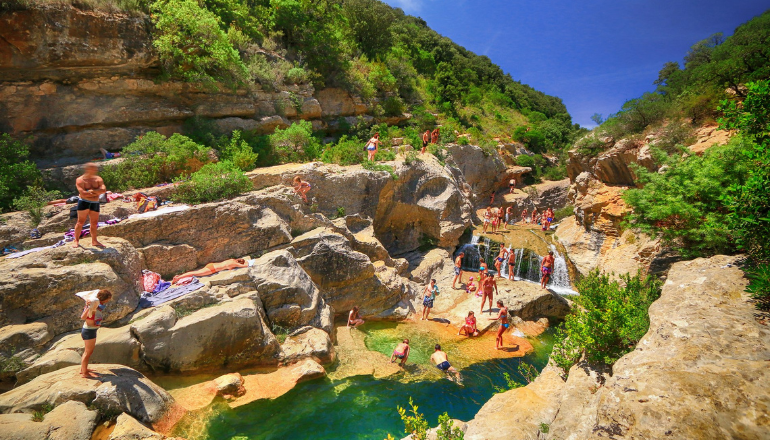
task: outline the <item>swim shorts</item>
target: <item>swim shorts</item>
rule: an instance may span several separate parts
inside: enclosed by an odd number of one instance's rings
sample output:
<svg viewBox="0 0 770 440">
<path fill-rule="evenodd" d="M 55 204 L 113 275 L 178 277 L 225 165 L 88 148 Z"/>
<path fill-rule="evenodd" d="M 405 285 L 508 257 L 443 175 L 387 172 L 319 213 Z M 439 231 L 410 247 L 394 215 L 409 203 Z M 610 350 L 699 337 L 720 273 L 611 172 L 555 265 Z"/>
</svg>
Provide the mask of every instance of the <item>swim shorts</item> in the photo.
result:
<svg viewBox="0 0 770 440">
<path fill-rule="evenodd" d="M 447 371 L 451 366 L 449 362 L 448 361 L 444 361 L 441 363 L 436 365 L 438 369 L 439 369 L 442 371 Z"/>
<path fill-rule="evenodd" d="M 547 220 L 548 222 L 552 222 L 553 220 L 553 218 L 552 217 L 548 217 Z"/>
<path fill-rule="evenodd" d="M 95 339 L 97 336 L 97 330 L 99 330 L 95 328 L 93 329 L 82 328 L 81 331 L 81 336 L 83 340 L 88 340 Z"/>
<path fill-rule="evenodd" d="M 367 149 L 368 151 L 372 151 L 376 150 L 376 147 L 374 146 L 368 146 Z"/>
<path fill-rule="evenodd" d="M 423 302 L 423 306 L 429 308 L 433 308 L 434 304 L 434 300 L 426 297 Z"/>
<path fill-rule="evenodd" d="M 78 199 L 77 211 L 88 210 L 95 212 L 100 212 L 100 205 L 98 201 L 97 202 L 82 199 Z"/>
<path fill-rule="evenodd" d="M 461 269 L 460 267 L 455 267 L 454 270 L 455 275 L 460 275 Z"/>
<path fill-rule="evenodd" d="M 543 267 L 542 269 L 542 273 L 545 275 L 551 274 L 552 272 L 552 268 L 548 267 Z"/>
<path fill-rule="evenodd" d="M 403 359 L 405 358 L 405 354 L 401 353 L 402 354 L 396 353 L 394 351 L 394 356 L 398 359 Z"/>
</svg>

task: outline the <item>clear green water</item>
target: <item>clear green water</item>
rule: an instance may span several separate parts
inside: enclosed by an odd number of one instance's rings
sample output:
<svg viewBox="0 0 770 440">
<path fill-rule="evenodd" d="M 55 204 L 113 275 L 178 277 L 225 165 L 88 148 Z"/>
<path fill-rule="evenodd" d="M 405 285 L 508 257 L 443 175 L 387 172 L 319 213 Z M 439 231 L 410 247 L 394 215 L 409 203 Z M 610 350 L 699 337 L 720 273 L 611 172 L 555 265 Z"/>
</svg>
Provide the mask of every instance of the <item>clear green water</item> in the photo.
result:
<svg viewBox="0 0 770 440">
<path fill-rule="evenodd" d="M 552 346 L 552 330 L 532 340 L 536 352 L 523 358 L 496 359 L 473 364 L 461 369 L 464 380 L 464 387 L 443 378 L 426 380 L 406 381 L 402 378 L 376 380 L 370 376 L 360 376 L 337 381 L 325 379 L 302 383 L 288 393 L 274 400 L 263 400 L 231 410 L 222 405 L 207 417 L 206 427 L 197 424 L 179 427 L 174 434 L 193 439 L 222 440 L 335 439 L 363 439 L 382 440 L 390 433 L 396 438 L 404 437 L 403 426 L 395 406 L 407 406 L 410 395 L 433 427 L 440 414 L 446 411 L 451 417 L 469 421 L 493 395 L 495 386 L 504 386 L 503 372 L 507 372 L 520 381 L 516 368 L 521 361 L 533 364 L 539 371 L 546 365 Z M 368 328 L 367 347 L 389 355 L 397 339 L 394 333 L 374 328 Z M 411 358 L 419 368 L 431 367 L 426 363 L 429 354 L 424 347 L 433 347 L 429 338 L 416 338 L 412 336 L 414 353 Z M 458 350 L 459 344 L 451 350 Z"/>
</svg>

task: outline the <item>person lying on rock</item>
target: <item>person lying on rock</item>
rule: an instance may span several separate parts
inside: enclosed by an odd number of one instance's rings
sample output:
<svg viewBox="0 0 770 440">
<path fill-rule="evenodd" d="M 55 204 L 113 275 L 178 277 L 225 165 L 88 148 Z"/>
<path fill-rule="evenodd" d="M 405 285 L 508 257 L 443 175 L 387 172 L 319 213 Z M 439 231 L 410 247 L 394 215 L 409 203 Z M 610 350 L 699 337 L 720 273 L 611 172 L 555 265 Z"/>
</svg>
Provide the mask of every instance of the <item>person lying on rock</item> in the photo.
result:
<svg viewBox="0 0 770 440">
<path fill-rule="evenodd" d="M 409 343 L 409 339 L 405 339 L 400 343 L 398 344 L 393 353 L 391 357 L 391 363 L 398 359 L 400 360 L 400 366 L 403 367 L 408 359 L 409 354 L 410 350 Z"/>
<path fill-rule="evenodd" d="M 469 311 L 468 315 L 465 319 L 465 323 L 460 329 L 457 335 L 463 335 L 463 331 L 465 336 L 478 336 L 477 322 L 473 311 Z"/>
<path fill-rule="evenodd" d="M 449 363 L 447 354 L 441 350 L 441 346 L 437 343 L 434 348 L 435 348 L 435 352 L 431 356 L 431 360 L 436 366 L 440 370 L 445 373 L 449 376 L 449 374 L 454 374 L 458 382 L 462 382 L 462 379 L 459 372 Z"/>
<path fill-rule="evenodd" d="M 305 203 L 308 203 L 307 194 L 311 188 L 311 185 L 307 181 L 303 181 L 299 176 L 295 176 L 293 180 L 293 188 L 296 194 L 297 194 L 302 198 Z"/>
<path fill-rule="evenodd" d="M 108 290 L 99 290 L 95 300 L 87 301 L 80 318 L 84 323 L 81 332 L 81 336 L 84 342 L 85 348 L 81 360 L 80 376 L 84 378 L 95 378 L 92 374 L 93 370 L 88 369 L 89 360 L 95 348 L 96 342 L 97 332 L 101 325 L 103 318 L 103 312 L 105 308 L 105 304 L 112 298 L 112 293 Z"/>
<path fill-rule="evenodd" d="M 207 264 L 203 269 L 188 272 L 175 276 L 172 281 L 175 285 L 178 280 L 187 277 L 194 276 L 198 277 L 205 276 L 209 276 L 221 271 L 239 268 L 244 268 L 249 266 L 248 262 L 242 258 L 237 259 L 230 259 L 220 262 Z"/>
<path fill-rule="evenodd" d="M 105 149 L 104 148 L 100 148 L 100 152 L 102 153 L 104 161 L 105 160 L 110 159 L 117 158 L 121 157 L 121 153 L 115 153 L 109 152 Z"/>
<path fill-rule="evenodd" d="M 88 220 L 91 226 L 90 231 L 92 245 L 98 247 L 105 247 L 97 239 L 97 233 L 100 209 L 99 196 L 107 192 L 105 185 L 101 177 L 97 175 L 98 169 L 94 163 L 88 163 L 85 167 L 84 174 L 77 178 L 76 182 L 79 198 L 77 205 L 77 221 L 75 226 L 73 247 L 80 247 L 79 241 L 82 228 Z"/>
<path fill-rule="evenodd" d="M 365 322 L 360 316 L 359 311 L 359 307 L 355 305 L 351 311 L 350 311 L 348 320 L 347 327 L 355 328 L 361 325 Z"/>
</svg>

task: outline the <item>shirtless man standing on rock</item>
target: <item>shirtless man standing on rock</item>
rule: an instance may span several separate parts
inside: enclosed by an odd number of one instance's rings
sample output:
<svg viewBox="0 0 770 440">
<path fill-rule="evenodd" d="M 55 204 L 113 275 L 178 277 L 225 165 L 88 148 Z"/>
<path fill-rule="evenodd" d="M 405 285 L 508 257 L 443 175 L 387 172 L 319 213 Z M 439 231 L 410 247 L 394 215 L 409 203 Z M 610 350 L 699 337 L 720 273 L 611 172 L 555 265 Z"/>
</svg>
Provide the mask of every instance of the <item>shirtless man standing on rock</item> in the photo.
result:
<svg viewBox="0 0 770 440">
<path fill-rule="evenodd" d="M 548 284 L 550 277 L 553 271 L 554 261 L 553 251 L 549 251 L 548 255 L 543 258 L 541 265 L 541 271 L 542 275 L 541 280 L 541 287 L 546 290 L 546 285 Z"/>
<path fill-rule="evenodd" d="M 105 247 L 97 239 L 97 232 L 100 208 L 99 197 L 101 194 L 106 193 L 106 187 L 101 177 L 97 175 L 98 170 L 97 166 L 92 163 L 86 164 L 84 174 L 76 180 L 76 186 L 78 191 L 79 197 L 77 205 L 77 222 L 75 227 L 73 247 L 78 248 L 81 231 L 87 219 L 90 223 L 90 233 L 93 246 L 100 247 Z"/>
<path fill-rule="evenodd" d="M 457 289 L 456 287 L 456 283 L 458 279 L 460 279 L 462 285 L 462 260 L 464 256 L 464 252 L 460 252 L 457 256 L 455 260 L 455 266 L 454 268 L 455 276 L 453 280 L 453 289 Z"/>
</svg>

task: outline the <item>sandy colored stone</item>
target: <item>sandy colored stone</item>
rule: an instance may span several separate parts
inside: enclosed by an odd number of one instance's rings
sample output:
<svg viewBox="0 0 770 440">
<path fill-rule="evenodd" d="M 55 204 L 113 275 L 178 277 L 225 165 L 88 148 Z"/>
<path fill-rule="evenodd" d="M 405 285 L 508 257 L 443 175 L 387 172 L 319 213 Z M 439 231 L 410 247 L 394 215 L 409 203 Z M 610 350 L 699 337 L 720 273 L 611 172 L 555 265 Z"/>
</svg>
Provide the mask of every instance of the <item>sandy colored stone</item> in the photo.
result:
<svg viewBox="0 0 770 440">
<path fill-rule="evenodd" d="M 287 337 L 283 344 L 281 344 L 281 350 L 279 356 L 280 362 L 284 364 L 291 364 L 305 358 L 311 358 L 324 365 L 332 363 L 335 359 L 335 353 L 330 336 L 326 331 L 316 328 L 311 328 L 297 335 Z"/>
<path fill-rule="evenodd" d="M 705 151 L 713 146 L 722 145 L 726 144 L 730 139 L 734 133 L 724 130 L 719 130 L 717 126 L 713 125 L 709 125 L 700 128 L 695 132 L 696 142 L 688 147 L 690 151 L 698 155 L 702 155 Z"/>
<path fill-rule="evenodd" d="M 311 359 L 303 359 L 302 361 L 287 367 L 282 368 L 273 373 L 265 374 L 252 374 L 244 376 L 244 385 L 247 391 L 244 395 L 228 403 L 231 408 L 235 408 L 262 399 L 271 399 L 279 397 L 292 389 L 299 383 L 305 381 L 323 377 L 326 373 L 323 367 L 315 361 Z"/>
<path fill-rule="evenodd" d="M 159 433 L 155 432 L 143 425 L 138 421 L 126 413 L 121 413 L 117 418 L 115 425 L 107 440 L 164 440 L 166 437 Z"/>
</svg>

